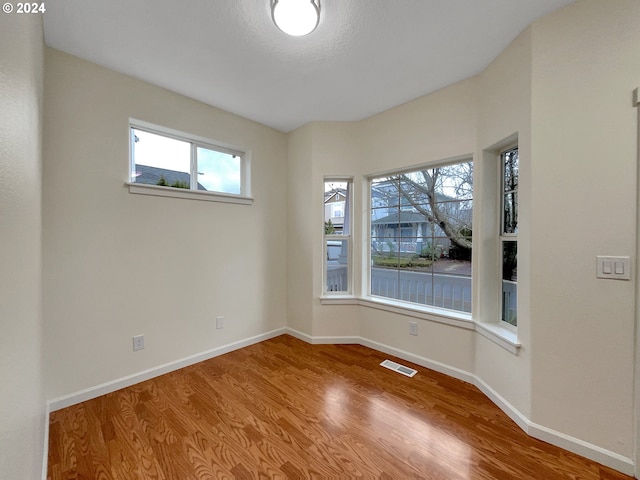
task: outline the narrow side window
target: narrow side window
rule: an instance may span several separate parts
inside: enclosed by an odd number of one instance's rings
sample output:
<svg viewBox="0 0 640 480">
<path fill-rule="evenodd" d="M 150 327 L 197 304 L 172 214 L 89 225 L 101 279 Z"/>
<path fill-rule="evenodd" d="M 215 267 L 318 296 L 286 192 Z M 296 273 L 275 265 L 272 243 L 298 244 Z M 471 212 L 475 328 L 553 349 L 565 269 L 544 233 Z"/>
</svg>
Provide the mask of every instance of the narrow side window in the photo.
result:
<svg viewBox="0 0 640 480">
<path fill-rule="evenodd" d="M 501 320 L 512 326 L 517 326 L 517 258 L 518 244 L 517 240 L 518 228 L 518 194 L 519 166 L 518 147 L 514 147 L 501 153 L 500 157 L 501 169 L 501 230 L 499 238 L 500 242 L 502 264 L 501 293 L 502 299 Z"/>
<path fill-rule="evenodd" d="M 351 211 L 352 181 L 348 179 L 325 179 L 324 185 L 324 283 L 323 295 L 347 295 L 352 293 L 351 282 Z"/>
</svg>

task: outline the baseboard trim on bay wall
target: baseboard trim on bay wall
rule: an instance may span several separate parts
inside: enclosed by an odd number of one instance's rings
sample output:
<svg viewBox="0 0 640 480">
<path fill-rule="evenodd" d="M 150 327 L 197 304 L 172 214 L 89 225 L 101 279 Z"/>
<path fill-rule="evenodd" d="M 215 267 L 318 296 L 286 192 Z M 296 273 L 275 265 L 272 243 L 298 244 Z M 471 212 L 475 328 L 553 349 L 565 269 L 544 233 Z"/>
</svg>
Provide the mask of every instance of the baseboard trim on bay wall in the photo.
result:
<svg viewBox="0 0 640 480">
<path fill-rule="evenodd" d="M 45 406 L 44 419 L 44 430 L 43 449 L 42 472 L 42 480 L 47 480 L 48 476 L 48 463 L 49 441 L 50 412 L 50 406 L 47 402 Z"/>
<path fill-rule="evenodd" d="M 270 339 L 286 333 L 310 344 L 359 344 L 399 358 L 472 384 L 478 388 L 526 433 L 533 437 L 590 459 L 628 475 L 634 475 L 634 463 L 631 459 L 581 440 L 532 422 L 480 378 L 472 373 L 359 336 L 312 336 L 294 329 L 285 327 L 222 346 L 191 356 L 68 395 L 50 400 L 47 406 L 47 418 L 49 413 L 150 379 L 250 345 Z M 46 463 L 43 479 L 46 478 Z"/>
<path fill-rule="evenodd" d="M 312 344 L 362 344 L 362 338 L 357 336 L 312 336 L 294 329 L 286 327 L 286 333 L 307 343 Z"/>
<path fill-rule="evenodd" d="M 315 344 L 328 343 L 334 344 L 345 343 L 362 345 L 447 375 L 472 384 L 480 390 L 525 432 L 532 437 L 585 457 L 628 475 L 633 476 L 635 472 L 635 466 L 633 460 L 584 441 L 532 422 L 511 404 L 480 378 L 469 372 L 384 344 L 362 337 L 344 337 L 342 342 L 340 337 L 329 337 L 331 342 L 322 342 L 323 337 L 315 337 L 287 328 L 287 333 L 309 343 Z"/>
<path fill-rule="evenodd" d="M 285 328 L 281 328 L 269 332 L 208 350 L 204 352 L 187 357 L 127 376 L 48 401 L 49 411 L 53 412 L 118 390 L 203 361 L 282 335 L 287 332 Z"/>
</svg>

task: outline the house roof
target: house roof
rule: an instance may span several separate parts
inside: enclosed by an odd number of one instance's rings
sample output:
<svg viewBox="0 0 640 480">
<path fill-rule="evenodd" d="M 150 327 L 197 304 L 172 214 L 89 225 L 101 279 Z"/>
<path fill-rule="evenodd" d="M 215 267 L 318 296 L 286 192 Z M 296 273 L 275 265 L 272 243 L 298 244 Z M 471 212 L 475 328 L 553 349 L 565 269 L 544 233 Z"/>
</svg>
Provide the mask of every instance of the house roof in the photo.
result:
<svg viewBox="0 0 640 480">
<path fill-rule="evenodd" d="M 346 199 L 346 190 L 341 188 L 333 188 L 335 189 L 325 192 L 324 197 L 324 199 L 325 203 L 329 202 L 332 198 L 337 197 L 341 197 L 340 201 Z"/>
<path fill-rule="evenodd" d="M 403 211 L 397 212 L 397 211 L 393 213 L 382 218 L 370 222 L 374 225 L 395 224 L 405 224 L 426 223 L 427 221 L 424 215 L 415 212 Z"/>
<path fill-rule="evenodd" d="M 188 173 L 165 169 L 144 165 L 136 164 L 136 175 L 135 182 L 145 184 L 157 185 L 161 178 L 163 176 L 169 187 L 170 186 L 178 182 L 189 184 L 190 180 Z M 207 189 L 198 182 L 198 190 L 205 190 Z"/>
</svg>

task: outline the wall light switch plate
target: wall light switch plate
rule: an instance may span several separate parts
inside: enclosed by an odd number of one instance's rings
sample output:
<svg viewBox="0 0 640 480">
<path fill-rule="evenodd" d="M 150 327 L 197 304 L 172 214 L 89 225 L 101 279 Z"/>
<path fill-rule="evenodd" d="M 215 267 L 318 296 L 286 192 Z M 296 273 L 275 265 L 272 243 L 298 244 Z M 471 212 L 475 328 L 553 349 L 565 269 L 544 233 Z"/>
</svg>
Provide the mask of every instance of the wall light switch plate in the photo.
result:
<svg viewBox="0 0 640 480">
<path fill-rule="evenodd" d="M 622 256 L 597 256 L 597 278 L 624 280 L 630 280 L 631 276 L 631 261 L 630 257 Z"/>
</svg>

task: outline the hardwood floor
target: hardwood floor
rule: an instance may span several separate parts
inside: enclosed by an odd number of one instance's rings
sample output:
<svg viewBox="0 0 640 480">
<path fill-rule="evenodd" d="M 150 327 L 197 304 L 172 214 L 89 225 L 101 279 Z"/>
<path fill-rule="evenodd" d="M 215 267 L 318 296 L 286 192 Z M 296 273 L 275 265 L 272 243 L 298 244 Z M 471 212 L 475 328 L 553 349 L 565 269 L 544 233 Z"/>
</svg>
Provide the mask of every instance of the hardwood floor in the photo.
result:
<svg viewBox="0 0 640 480">
<path fill-rule="evenodd" d="M 360 478 L 459 480 L 466 479 L 598 479 L 615 480 L 632 479 L 596 463 L 527 436 L 478 389 L 463 382 L 358 345 L 310 345 L 287 334 L 50 414 L 48 480 L 168 479 L 175 480 L 282 478 Z M 415 377 L 409 378 L 378 366 L 386 357 L 419 370 Z"/>
</svg>

